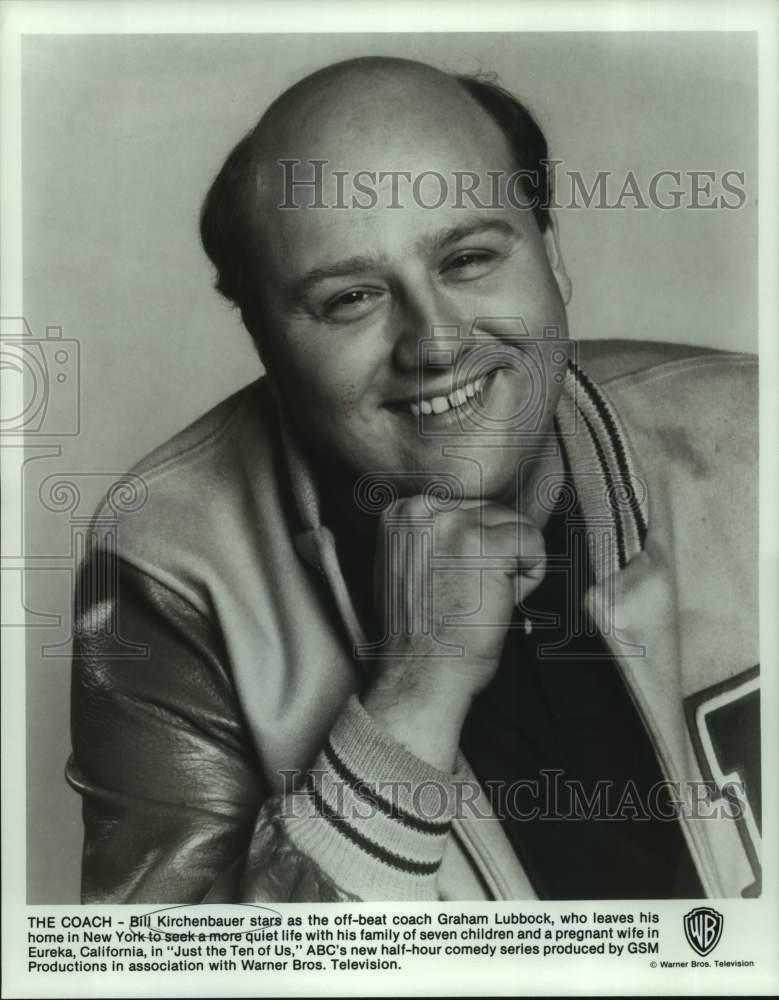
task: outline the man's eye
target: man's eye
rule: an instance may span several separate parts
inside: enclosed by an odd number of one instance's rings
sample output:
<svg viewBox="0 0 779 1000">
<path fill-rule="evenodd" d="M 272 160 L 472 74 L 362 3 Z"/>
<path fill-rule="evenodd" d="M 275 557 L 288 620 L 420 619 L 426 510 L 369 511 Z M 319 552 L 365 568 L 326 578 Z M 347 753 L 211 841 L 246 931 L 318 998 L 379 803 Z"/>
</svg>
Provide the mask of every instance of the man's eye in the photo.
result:
<svg viewBox="0 0 779 1000">
<path fill-rule="evenodd" d="M 448 260 L 444 265 L 443 270 L 455 276 L 469 279 L 479 277 L 487 272 L 495 262 L 497 255 L 487 251 L 469 251 L 459 253 Z"/>
<path fill-rule="evenodd" d="M 370 312 L 381 298 L 383 293 L 377 290 L 360 288 L 341 293 L 331 299 L 325 304 L 324 313 L 327 318 L 342 320 L 356 319 Z"/>
</svg>

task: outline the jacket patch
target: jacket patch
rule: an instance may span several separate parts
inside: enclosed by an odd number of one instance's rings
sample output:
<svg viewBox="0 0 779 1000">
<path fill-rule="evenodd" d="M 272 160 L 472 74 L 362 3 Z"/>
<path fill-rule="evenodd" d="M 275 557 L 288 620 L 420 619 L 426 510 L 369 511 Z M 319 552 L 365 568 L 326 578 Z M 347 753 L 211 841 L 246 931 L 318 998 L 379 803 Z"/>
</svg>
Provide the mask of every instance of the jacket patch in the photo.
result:
<svg viewBox="0 0 779 1000">
<path fill-rule="evenodd" d="M 742 897 L 759 897 L 761 890 L 760 846 L 761 842 L 761 780 L 759 664 L 693 695 L 685 699 L 685 714 L 697 760 L 704 779 L 711 786 L 713 799 L 725 798 L 731 806 L 741 840 L 754 875 L 754 881 L 742 890 Z"/>
</svg>

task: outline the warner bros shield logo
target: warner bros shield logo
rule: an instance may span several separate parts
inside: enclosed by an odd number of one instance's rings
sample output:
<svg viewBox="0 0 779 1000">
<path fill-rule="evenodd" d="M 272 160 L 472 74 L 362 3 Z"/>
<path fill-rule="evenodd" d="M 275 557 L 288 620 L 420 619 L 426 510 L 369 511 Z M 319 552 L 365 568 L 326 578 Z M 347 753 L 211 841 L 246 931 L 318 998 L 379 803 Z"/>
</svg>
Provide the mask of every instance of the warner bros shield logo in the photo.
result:
<svg viewBox="0 0 779 1000">
<path fill-rule="evenodd" d="M 704 957 L 711 953 L 719 942 L 721 937 L 724 923 L 724 915 L 709 907 L 697 907 L 685 915 L 683 919 L 684 933 L 689 944 L 700 956 Z"/>
</svg>

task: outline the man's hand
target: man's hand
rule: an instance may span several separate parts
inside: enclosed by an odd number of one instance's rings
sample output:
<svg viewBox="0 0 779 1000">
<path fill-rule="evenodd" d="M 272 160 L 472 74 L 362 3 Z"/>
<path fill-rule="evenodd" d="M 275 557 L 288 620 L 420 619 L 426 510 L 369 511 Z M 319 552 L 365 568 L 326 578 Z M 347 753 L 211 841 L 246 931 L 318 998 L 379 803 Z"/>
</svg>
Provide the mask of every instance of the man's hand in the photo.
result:
<svg viewBox="0 0 779 1000">
<path fill-rule="evenodd" d="M 465 501 L 456 510 L 435 515 L 431 533 L 431 514 L 423 498 L 419 496 L 397 501 L 392 510 L 383 516 L 375 564 L 375 592 L 378 609 L 385 628 L 382 658 L 374 661 L 375 677 L 362 702 L 380 725 L 417 755 L 443 770 L 452 768 L 463 722 L 474 697 L 488 684 L 496 672 L 515 604 L 538 586 L 545 572 L 545 551 L 542 533 L 529 521 L 503 505 L 487 501 Z"/>
</svg>

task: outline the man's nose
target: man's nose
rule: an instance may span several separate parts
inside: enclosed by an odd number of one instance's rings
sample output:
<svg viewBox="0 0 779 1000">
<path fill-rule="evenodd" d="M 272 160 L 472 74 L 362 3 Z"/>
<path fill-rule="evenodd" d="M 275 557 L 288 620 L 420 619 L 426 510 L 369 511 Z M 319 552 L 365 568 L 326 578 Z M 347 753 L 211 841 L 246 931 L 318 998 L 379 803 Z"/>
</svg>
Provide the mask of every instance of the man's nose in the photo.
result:
<svg viewBox="0 0 779 1000">
<path fill-rule="evenodd" d="M 436 332 L 446 331 L 446 336 L 450 338 L 462 337 L 465 333 L 464 323 L 465 319 L 441 290 L 432 286 L 422 287 L 417 286 L 412 289 L 404 290 L 399 297 L 393 349 L 393 362 L 400 371 L 412 371 L 425 366 L 425 342 L 432 340 Z"/>
</svg>

